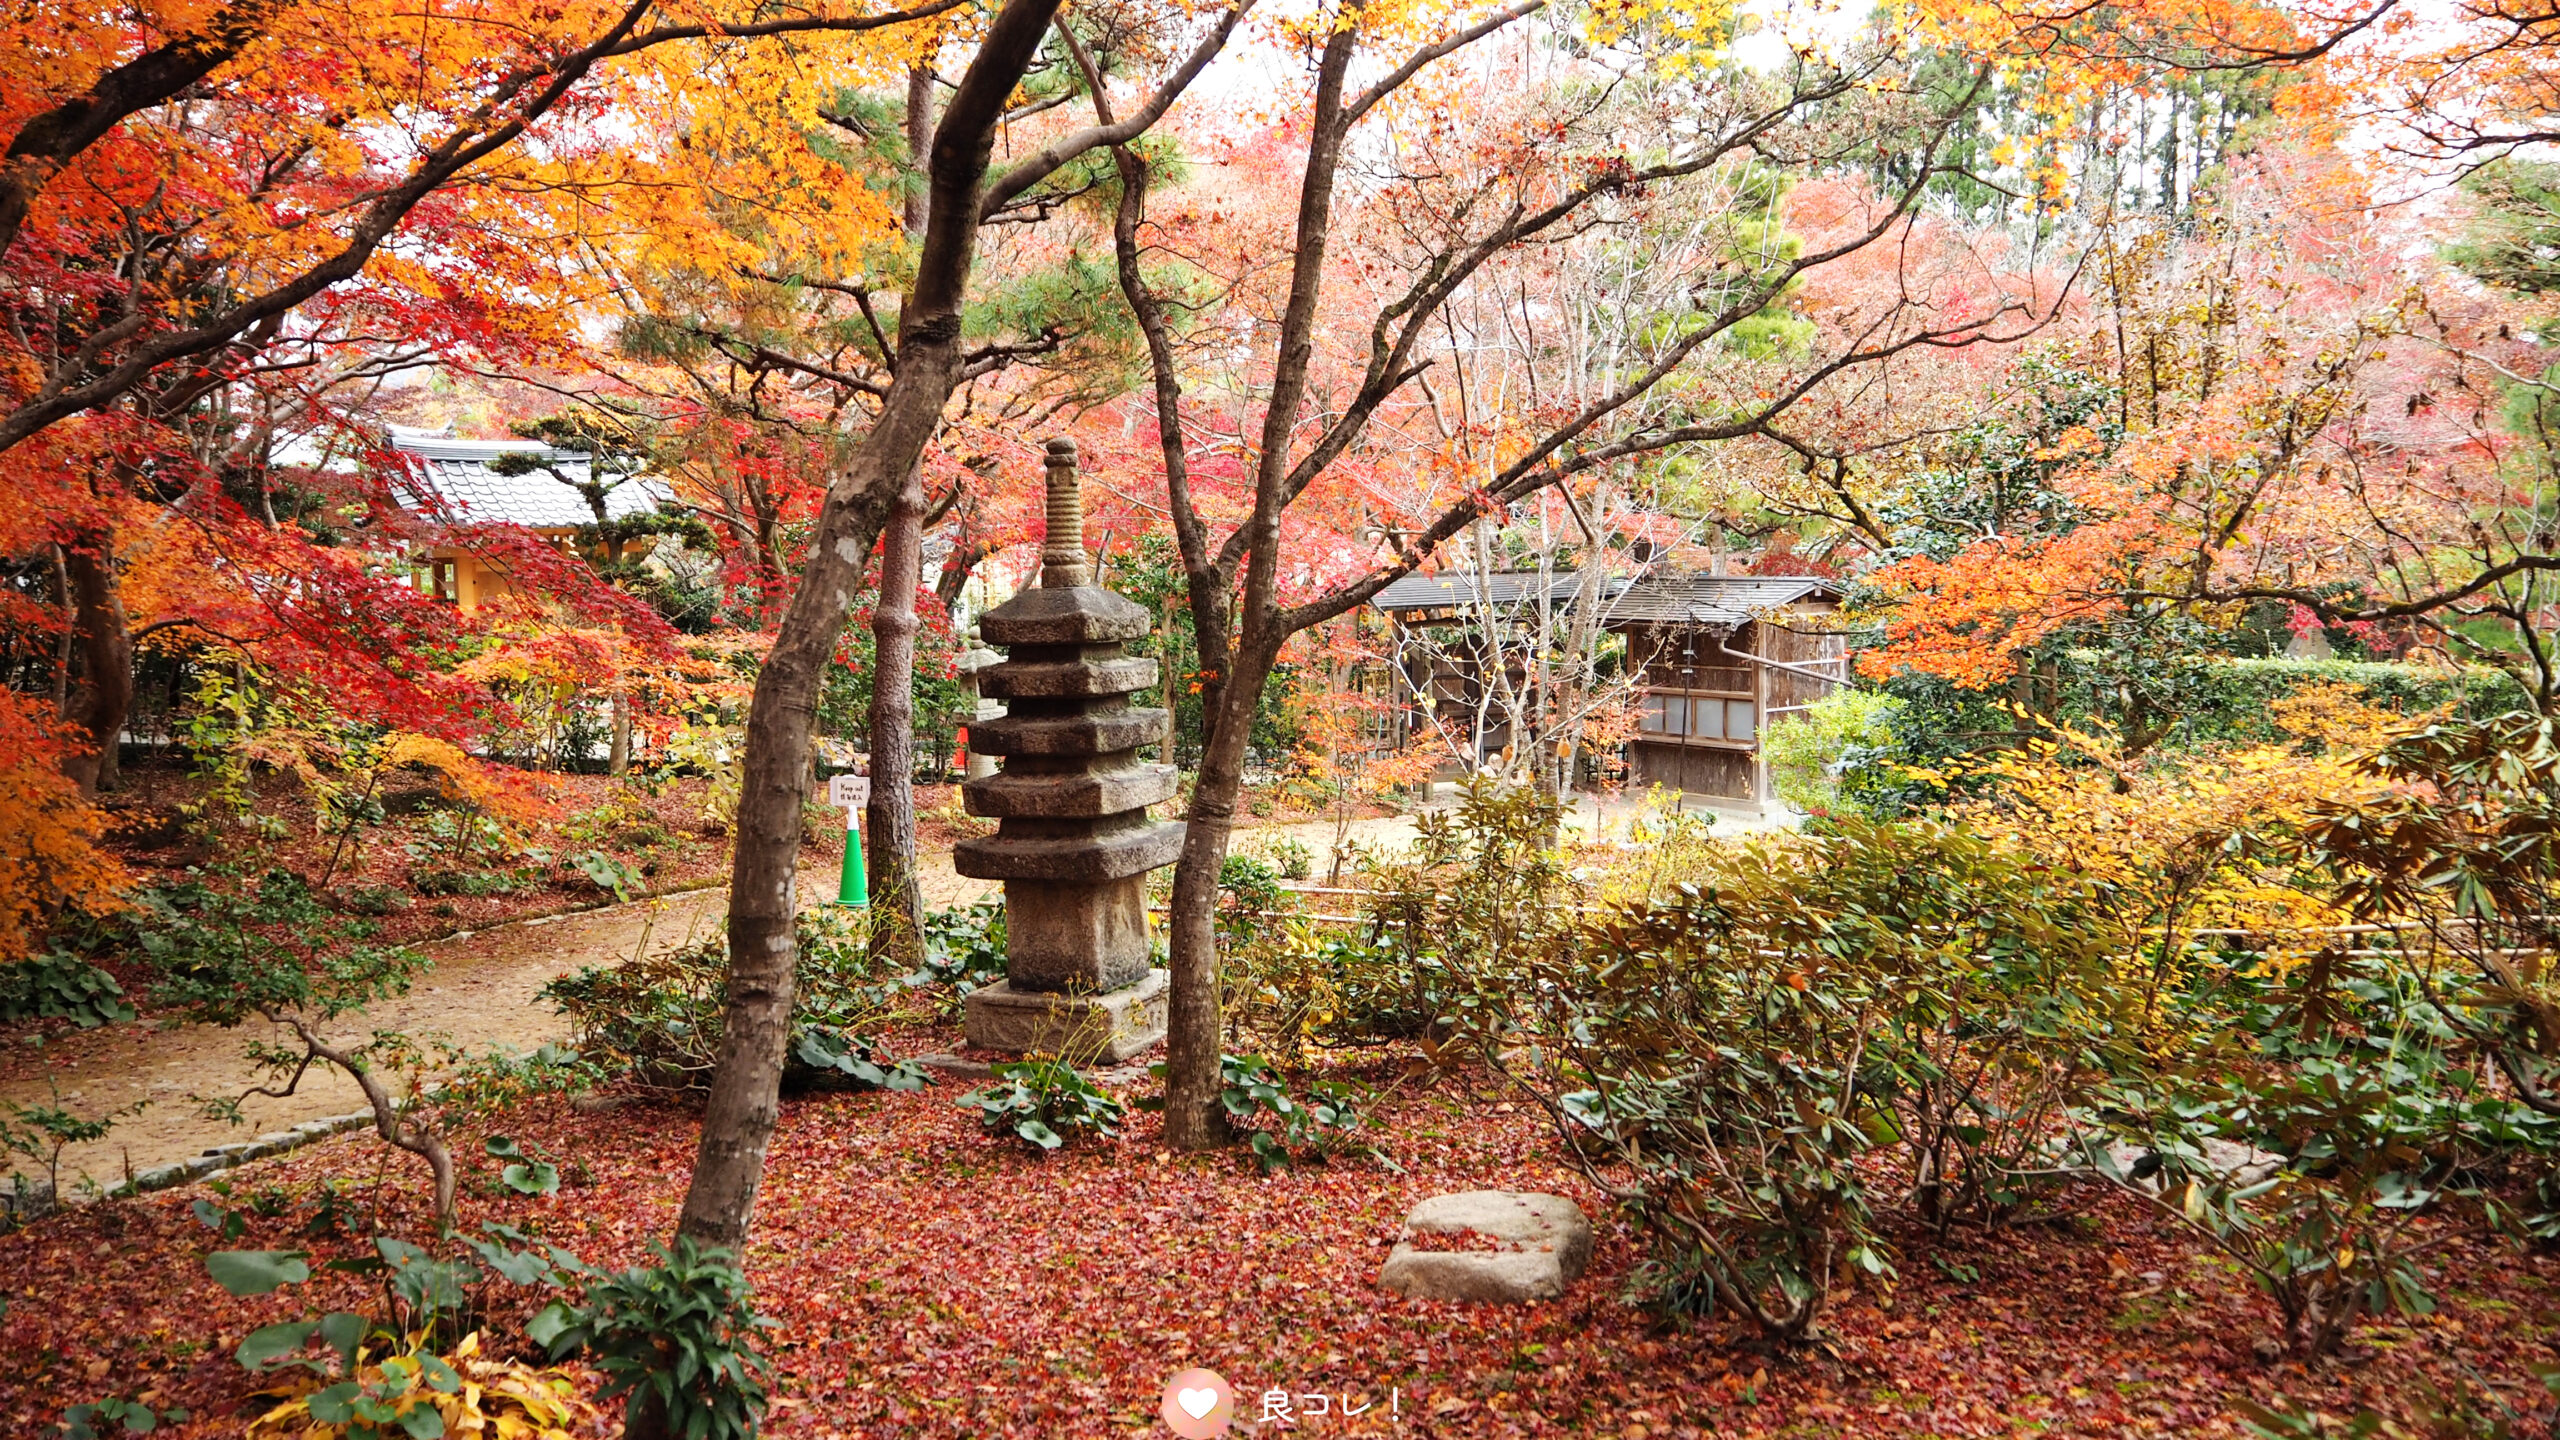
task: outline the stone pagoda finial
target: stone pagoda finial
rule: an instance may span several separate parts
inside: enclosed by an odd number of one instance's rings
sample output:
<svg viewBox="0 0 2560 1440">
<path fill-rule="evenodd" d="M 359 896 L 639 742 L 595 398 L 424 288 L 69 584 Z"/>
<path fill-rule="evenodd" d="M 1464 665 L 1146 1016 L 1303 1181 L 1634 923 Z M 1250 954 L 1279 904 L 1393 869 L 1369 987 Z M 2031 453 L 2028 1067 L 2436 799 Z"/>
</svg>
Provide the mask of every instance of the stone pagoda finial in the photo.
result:
<svg viewBox="0 0 2560 1440">
<path fill-rule="evenodd" d="M 1042 552 L 1041 588 L 1064 589 L 1086 586 L 1091 582 L 1091 571 L 1083 540 L 1084 518 L 1076 441 L 1061 436 L 1046 442 L 1046 509 L 1047 533 Z"/>
<path fill-rule="evenodd" d="M 1148 807 L 1173 798 L 1177 777 L 1172 766 L 1140 761 L 1137 751 L 1169 735 L 1168 711 L 1129 703 L 1160 679 L 1155 659 L 1125 654 L 1124 645 L 1149 633 L 1151 617 L 1141 605 L 1090 583 L 1074 442 L 1058 438 L 1047 443 L 1047 530 L 1040 581 L 981 618 L 981 635 L 1010 654 L 977 674 L 981 696 L 1006 702 L 1006 714 L 970 725 L 971 754 L 1003 757 L 1000 773 L 972 776 L 962 787 L 968 813 L 998 819 L 998 831 L 955 846 L 955 867 L 961 875 L 1004 881 L 1007 913 L 1007 979 L 968 996 L 965 1027 L 971 1044 L 984 1050 L 1061 1053 L 1076 1061 L 1126 1059 L 1160 1040 L 1165 1030 L 1166 976 L 1151 968 L 1144 876 L 1177 858 L 1184 829 L 1148 818 Z"/>
</svg>

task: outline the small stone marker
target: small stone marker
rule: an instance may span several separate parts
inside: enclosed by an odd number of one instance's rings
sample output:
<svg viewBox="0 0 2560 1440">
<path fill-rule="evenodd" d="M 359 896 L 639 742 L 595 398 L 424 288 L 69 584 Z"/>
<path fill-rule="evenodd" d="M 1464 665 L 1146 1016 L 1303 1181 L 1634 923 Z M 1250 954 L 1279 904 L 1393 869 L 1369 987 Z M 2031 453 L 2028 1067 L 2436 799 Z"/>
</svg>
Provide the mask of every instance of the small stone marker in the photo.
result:
<svg viewBox="0 0 2560 1440">
<path fill-rule="evenodd" d="M 1557 1298 L 1588 1266 L 1592 1245 L 1591 1225 L 1572 1201 L 1552 1194 L 1503 1191 L 1477 1191 L 1433 1197 L 1420 1203 L 1407 1216 L 1404 1239 L 1391 1252 L 1380 1274 L 1381 1287 L 1413 1298 L 1481 1302 L 1516 1303 Z M 1416 1249 L 1412 1241 L 1419 1235 L 1456 1235 L 1469 1233 L 1491 1243 L 1489 1248 L 1457 1252 Z"/>
</svg>

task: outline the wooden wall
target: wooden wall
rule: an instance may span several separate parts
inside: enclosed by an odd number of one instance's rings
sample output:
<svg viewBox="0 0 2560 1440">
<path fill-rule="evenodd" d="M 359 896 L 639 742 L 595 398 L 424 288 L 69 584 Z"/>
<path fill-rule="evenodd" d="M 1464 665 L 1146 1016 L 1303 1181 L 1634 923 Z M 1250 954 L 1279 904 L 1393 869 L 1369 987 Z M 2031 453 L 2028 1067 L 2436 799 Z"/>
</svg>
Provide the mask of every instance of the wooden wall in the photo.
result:
<svg viewBox="0 0 2560 1440">
<path fill-rule="evenodd" d="M 1816 677 L 1733 658 L 1746 655 L 1833 674 L 1845 674 L 1845 636 L 1811 633 L 1814 617 L 1834 607 L 1819 603 L 1794 608 L 1789 615 L 1806 617 L 1792 629 L 1788 619 L 1740 625 L 1721 642 L 1724 654 L 1710 638 L 1685 639 L 1677 626 L 1629 625 L 1630 654 L 1644 687 L 1710 694 L 1748 693 L 1752 720 L 1748 741 L 1728 711 L 1726 730 L 1694 730 L 1685 743 L 1639 732 L 1628 745 L 1630 781 L 1639 787 L 1657 784 L 1700 796 L 1754 806 L 1766 803 L 1758 743 L 1772 719 L 1815 701 L 1835 687 Z M 1729 742 L 1716 738 L 1722 732 L 1738 738 Z"/>
<path fill-rule="evenodd" d="M 1688 793 L 1746 804 L 1758 803 L 1755 791 L 1758 770 L 1755 750 L 1651 743 L 1639 739 L 1629 743 L 1629 773 L 1632 786 L 1638 790 L 1656 784 Z"/>
<path fill-rule="evenodd" d="M 1766 658 L 1846 677 L 1846 636 L 1808 633 L 1813 617 L 1831 611 L 1829 604 L 1797 607 L 1791 614 L 1808 617 L 1791 629 L 1784 623 L 1752 626 L 1753 652 Z M 1809 705 L 1838 687 L 1812 677 L 1760 666 L 1764 684 L 1763 719 L 1764 729 L 1772 711 L 1784 711 Z"/>
</svg>

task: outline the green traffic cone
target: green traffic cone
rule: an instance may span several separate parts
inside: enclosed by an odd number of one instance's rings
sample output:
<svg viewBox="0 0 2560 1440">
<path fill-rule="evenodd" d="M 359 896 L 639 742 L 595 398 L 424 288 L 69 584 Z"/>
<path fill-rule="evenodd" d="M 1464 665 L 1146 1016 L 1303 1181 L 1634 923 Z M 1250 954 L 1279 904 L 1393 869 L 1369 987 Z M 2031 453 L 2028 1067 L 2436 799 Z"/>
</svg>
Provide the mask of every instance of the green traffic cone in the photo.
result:
<svg viewBox="0 0 2560 1440">
<path fill-rule="evenodd" d="M 859 810 L 849 810 L 847 831 L 837 904 L 853 907 L 866 907 L 868 903 L 867 875 L 863 850 Z"/>
</svg>

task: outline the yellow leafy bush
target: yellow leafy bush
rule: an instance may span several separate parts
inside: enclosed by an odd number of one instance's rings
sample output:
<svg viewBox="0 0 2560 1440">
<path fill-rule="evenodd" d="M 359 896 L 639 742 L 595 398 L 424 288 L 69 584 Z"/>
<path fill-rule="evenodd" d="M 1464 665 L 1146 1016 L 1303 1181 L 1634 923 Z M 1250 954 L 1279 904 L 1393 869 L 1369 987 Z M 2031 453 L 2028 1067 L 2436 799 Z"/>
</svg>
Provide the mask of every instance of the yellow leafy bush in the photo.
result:
<svg viewBox="0 0 2560 1440">
<path fill-rule="evenodd" d="M 392 1354 L 359 1366 L 353 1376 L 324 1384 L 316 1375 L 296 1378 L 288 1399 L 257 1418 L 246 1432 L 247 1440 L 343 1440 L 352 1435 L 386 1433 L 433 1434 L 438 1430 L 423 1421 L 422 1411 L 438 1416 L 445 1437 L 483 1437 L 487 1440 L 564 1440 L 593 1431 L 600 1418 L 565 1371 L 481 1357 L 477 1332 L 465 1336 L 446 1357 L 427 1353 Z"/>
<path fill-rule="evenodd" d="M 2111 909 L 2129 928 L 2157 938 L 2212 927 L 2272 932 L 2343 921 L 2322 896 L 2295 882 L 2285 841 L 2322 808 L 2372 794 L 2382 784 L 2361 761 L 2391 739 L 2425 721 L 2372 706 L 2344 687 L 2325 685 L 2275 704 L 2271 715 L 2290 743 L 2219 747 L 2175 754 L 2132 755 L 2111 730 L 2060 725 L 2022 749 L 1990 760 L 1981 769 L 2001 783 L 1993 797 L 1952 807 L 1967 824 L 2101 883 L 2115 899 Z"/>
</svg>

